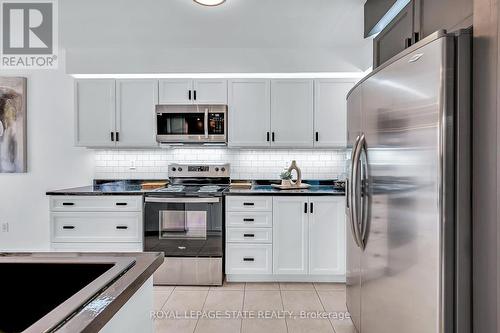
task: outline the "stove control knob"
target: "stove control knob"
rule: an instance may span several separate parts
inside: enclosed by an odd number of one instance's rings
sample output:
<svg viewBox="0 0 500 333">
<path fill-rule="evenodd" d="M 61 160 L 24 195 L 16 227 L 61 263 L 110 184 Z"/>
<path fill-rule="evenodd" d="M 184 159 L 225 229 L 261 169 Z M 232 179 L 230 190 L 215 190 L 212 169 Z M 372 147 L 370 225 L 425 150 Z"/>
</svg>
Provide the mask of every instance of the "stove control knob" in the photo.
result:
<svg viewBox="0 0 500 333">
<path fill-rule="evenodd" d="M 218 166 L 217 168 L 216 166 L 215 171 L 218 172 L 219 170 Z"/>
<path fill-rule="evenodd" d="M 225 172 L 226 170 L 223 166 L 221 169 L 222 172 Z"/>
<path fill-rule="evenodd" d="M 175 172 L 176 170 L 175 166 L 174 168 L 173 166 L 171 170 Z"/>
<path fill-rule="evenodd" d="M 180 167 L 178 167 L 178 171 L 181 172 L 182 172 L 183 169 Z"/>
</svg>

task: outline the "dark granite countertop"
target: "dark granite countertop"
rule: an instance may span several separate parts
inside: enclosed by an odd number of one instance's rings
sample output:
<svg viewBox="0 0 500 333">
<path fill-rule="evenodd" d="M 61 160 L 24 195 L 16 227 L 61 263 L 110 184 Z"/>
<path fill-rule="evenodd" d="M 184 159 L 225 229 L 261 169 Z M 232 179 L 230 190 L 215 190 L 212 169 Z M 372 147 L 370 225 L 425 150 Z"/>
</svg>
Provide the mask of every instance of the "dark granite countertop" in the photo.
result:
<svg viewBox="0 0 500 333">
<path fill-rule="evenodd" d="M 120 309 L 154 273 L 164 260 L 164 254 L 160 252 L 138 253 L 59 253 L 47 252 L 45 253 L 0 253 L 0 264 L 4 263 L 29 264 L 37 263 L 78 264 L 101 263 L 114 264 L 111 269 L 62 303 L 33 324 L 25 332 L 43 332 L 47 331 L 68 332 L 96 332 L 103 328 Z"/>
<path fill-rule="evenodd" d="M 46 192 L 46 195 L 142 195 L 149 192 L 154 191 L 154 189 L 142 189 L 142 184 L 148 182 L 156 182 L 167 181 L 165 180 L 94 180 L 93 185 L 84 186 L 65 189 L 54 190 Z"/>
<path fill-rule="evenodd" d="M 272 184 L 279 184 L 279 181 L 260 180 L 252 181 L 252 188 L 239 188 L 231 187 L 225 191 L 226 195 L 295 195 L 305 195 L 318 196 L 322 195 L 337 196 L 341 196 L 345 195 L 345 191 L 343 188 L 336 185 L 334 180 L 304 180 L 303 183 L 307 183 L 311 185 L 308 189 L 286 190 L 281 190 L 272 186 Z"/>
</svg>

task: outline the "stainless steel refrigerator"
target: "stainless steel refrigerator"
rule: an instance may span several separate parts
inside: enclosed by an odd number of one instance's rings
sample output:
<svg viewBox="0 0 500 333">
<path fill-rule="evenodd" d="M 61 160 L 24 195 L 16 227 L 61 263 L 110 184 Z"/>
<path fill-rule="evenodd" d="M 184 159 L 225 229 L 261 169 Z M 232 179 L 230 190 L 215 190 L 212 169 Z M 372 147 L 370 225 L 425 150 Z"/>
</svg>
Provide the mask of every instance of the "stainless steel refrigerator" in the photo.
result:
<svg viewBox="0 0 500 333">
<path fill-rule="evenodd" d="M 347 188 L 346 212 L 348 216 L 347 267 L 347 306 L 357 330 L 361 333 L 427 333 L 470 332 L 471 288 L 470 162 L 471 94 L 471 36 L 470 31 L 465 30 L 452 34 L 439 31 L 417 43 L 378 68 L 357 84 L 348 95 L 348 147 L 350 154 Z"/>
</svg>

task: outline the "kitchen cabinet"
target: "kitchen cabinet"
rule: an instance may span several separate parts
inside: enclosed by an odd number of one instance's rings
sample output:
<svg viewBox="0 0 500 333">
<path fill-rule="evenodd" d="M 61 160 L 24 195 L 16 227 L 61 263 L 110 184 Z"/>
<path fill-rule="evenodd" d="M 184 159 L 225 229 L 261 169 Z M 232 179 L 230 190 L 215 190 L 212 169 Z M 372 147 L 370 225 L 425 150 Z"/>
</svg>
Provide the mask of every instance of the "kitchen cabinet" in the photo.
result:
<svg viewBox="0 0 500 333">
<path fill-rule="evenodd" d="M 345 228 L 345 198 L 341 196 L 291 196 L 287 195 L 265 196 L 226 196 L 226 277 L 228 281 L 260 281 L 345 282 L 346 233 Z"/>
<path fill-rule="evenodd" d="M 50 231 L 51 249 L 55 251 L 91 251 L 102 252 L 125 251 L 142 251 L 143 225 L 142 196 L 50 196 Z"/>
<path fill-rule="evenodd" d="M 85 79 L 75 81 L 76 137 L 76 145 L 87 147 L 157 147 L 158 145 L 155 139 L 155 106 L 158 100 L 158 86 L 156 80 L 133 80 Z"/>
<path fill-rule="evenodd" d="M 439 30 L 455 31 L 472 26 L 473 0 L 443 0 L 439 1 L 431 0 L 411 0 L 401 11 L 374 39 L 374 69 L 409 46 Z M 386 9 L 389 2 L 383 2 L 377 3 L 377 0 L 372 0 L 365 3 L 365 15 L 375 15 L 372 17 L 381 17 L 379 10 L 373 10 L 380 8 Z M 365 36 L 374 24 L 373 18 L 367 17 L 365 17 Z"/>
<path fill-rule="evenodd" d="M 299 196 L 275 196 L 273 199 L 273 274 L 308 274 L 308 261 L 308 198 Z"/>
<path fill-rule="evenodd" d="M 346 236 L 345 223 L 345 201 L 344 197 L 309 197 L 309 261 L 309 274 L 328 275 L 345 275 Z"/>
<path fill-rule="evenodd" d="M 313 80 L 305 79 L 280 79 L 276 80 L 271 80 L 271 146 L 276 147 L 313 148 Z"/>
<path fill-rule="evenodd" d="M 108 79 L 96 80 L 75 80 L 75 103 L 76 117 L 75 140 L 77 146 L 94 147 L 99 147 L 114 146 L 115 116 L 115 80 Z"/>
<path fill-rule="evenodd" d="M 155 133 L 156 123 L 155 105 L 158 104 L 158 80 L 116 80 L 116 131 L 119 136 L 116 140 L 116 147 L 151 147 L 157 145 Z"/>
<path fill-rule="evenodd" d="M 328 148 L 345 147 L 346 143 L 347 113 L 346 96 L 356 81 L 332 79 L 321 79 L 314 81 L 314 147 L 321 148 Z"/>
<path fill-rule="evenodd" d="M 181 105 L 190 104 L 227 104 L 227 80 L 223 79 L 163 79 L 159 81 L 159 104 L 177 104 Z"/>
<path fill-rule="evenodd" d="M 270 80 L 262 79 L 237 79 L 228 81 L 229 130 L 228 146 L 233 147 L 268 147 L 272 144 L 270 143 L 271 113 L 271 87 Z"/>
</svg>

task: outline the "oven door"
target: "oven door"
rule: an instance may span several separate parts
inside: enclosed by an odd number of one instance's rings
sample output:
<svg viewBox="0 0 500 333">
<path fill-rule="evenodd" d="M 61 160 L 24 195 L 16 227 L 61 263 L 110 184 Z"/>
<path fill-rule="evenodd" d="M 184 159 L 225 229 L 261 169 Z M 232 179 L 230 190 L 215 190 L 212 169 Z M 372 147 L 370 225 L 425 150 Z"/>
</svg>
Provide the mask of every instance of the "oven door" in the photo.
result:
<svg viewBox="0 0 500 333">
<path fill-rule="evenodd" d="M 161 143 L 225 143 L 227 139 L 227 131 L 226 106 L 210 106 L 206 105 L 184 106 L 172 106 L 158 105 L 156 109 L 157 141 Z"/>
<path fill-rule="evenodd" d="M 144 251 L 163 251 L 167 257 L 222 257 L 223 248 L 222 233 L 222 205 L 220 197 L 155 197 L 151 196 L 145 199 Z"/>
</svg>

